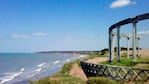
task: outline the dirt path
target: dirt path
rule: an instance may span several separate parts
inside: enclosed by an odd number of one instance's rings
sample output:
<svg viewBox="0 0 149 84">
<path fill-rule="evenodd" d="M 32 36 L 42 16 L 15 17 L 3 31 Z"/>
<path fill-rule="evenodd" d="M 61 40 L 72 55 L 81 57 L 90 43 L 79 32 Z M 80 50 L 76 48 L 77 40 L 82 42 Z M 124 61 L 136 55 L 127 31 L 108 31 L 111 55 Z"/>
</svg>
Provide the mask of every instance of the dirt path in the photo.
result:
<svg viewBox="0 0 149 84">
<path fill-rule="evenodd" d="M 73 68 L 70 70 L 70 75 L 75 76 L 73 77 L 77 77 L 81 79 L 86 81 L 87 79 L 87 78 L 84 73 L 82 69 L 77 65 L 79 64 L 75 64 L 71 67 Z M 109 58 L 105 57 L 97 57 L 99 58 L 90 59 L 85 62 L 87 62 L 97 64 L 101 62 L 103 62 L 107 60 Z"/>
<path fill-rule="evenodd" d="M 96 64 L 99 64 L 100 63 L 108 60 L 108 58 L 106 57 L 97 57 L 99 58 L 90 59 L 85 62 Z"/>
<path fill-rule="evenodd" d="M 149 57 L 149 49 L 143 49 L 139 51 L 139 54 L 143 57 Z M 126 51 L 121 51 L 121 54 L 126 53 L 128 52 Z M 132 54 L 132 50 L 131 49 L 129 53 Z M 137 52 L 138 52 L 138 51 L 137 50 Z"/>
<path fill-rule="evenodd" d="M 149 57 L 149 49 L 144 49 L 140 51 L 140 54 L 145 57 Z"/>
</svg>

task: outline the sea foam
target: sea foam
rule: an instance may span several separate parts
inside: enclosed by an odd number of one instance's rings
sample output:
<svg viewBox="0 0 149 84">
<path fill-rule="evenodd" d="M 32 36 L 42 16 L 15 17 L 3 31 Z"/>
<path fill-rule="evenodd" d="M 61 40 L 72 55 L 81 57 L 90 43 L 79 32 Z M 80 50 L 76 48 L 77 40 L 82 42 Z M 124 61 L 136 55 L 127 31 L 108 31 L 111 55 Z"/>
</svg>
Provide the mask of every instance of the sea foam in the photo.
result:
<svg viewBox="0 0 149 84">
<path fill-rule="evenodd" d="M 53 62 L 54 65 L 60 62 L 58 59 L 57 61 Z"/>
<path fill-rule="evenodd" d="M 3 84 L 4 83 L 12 80 L 16 77 L 23 73 L 24 69 L 23 67 L 20 71 L 20 72 L 9 73 L 5 73 L 5 74 L 6 75 L 1 78 L 0 79 L 0 83 Z"/>
<path fill-rule="evenodd" d="M 36 66 L 41 67 L 47 63 L 44 63 L 46 62 L 42 63 Z"/>
</svg>

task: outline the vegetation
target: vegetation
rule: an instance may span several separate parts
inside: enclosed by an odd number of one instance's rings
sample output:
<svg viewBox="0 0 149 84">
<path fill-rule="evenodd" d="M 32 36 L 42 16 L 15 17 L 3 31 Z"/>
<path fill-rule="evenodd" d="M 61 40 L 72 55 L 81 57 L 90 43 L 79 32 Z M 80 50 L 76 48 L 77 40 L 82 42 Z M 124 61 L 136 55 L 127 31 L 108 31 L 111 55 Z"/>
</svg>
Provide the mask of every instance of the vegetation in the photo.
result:
<svg viewBox="0 0 149 84">
<path fill-rule="evenodd" d="M 132 60 L 132 56 L 131 55 L 130 59 L 128 59 L 126 58 L 127 54 L 125 52 L 123 55 L 122 53 L 122 57 L 119 63 L 115 58 L 112 62 L 105 61 L 107 62 L 102 62 L 102 64 L 114 65 L 119 66 L 125 66 L 129 67 L 142 68 L 149 69 L 149 58 L 145 57 L 137 56 L 137 62 L 133 62 Z"/>
<path fill-rule="evenodd" d="M 78 63 L 76 64 L 80 65 L 80 60 L 79 59 L 65 64 L 64 65 L 61 70 L 60 73 L 63 74 L 69 74 L 69 72 L 73 64 Z"/>
<path fill-rule="evenodd" d="M 80 60 L 75 60 L 75 61 L 68 63 L 66 63 L 63 67 L 60 72 L 57 73 L 52 76 L 43 78 L 39 80 L 35 81 L 31 81 L 28 83 L 33 84 L 85 84 L 85 81 L 82 80 L 78 78 L 74 77 L 73 78 L 70 74 L 69 76 L 69 72 L 71 68 L 74 63 L 78 63 L 78 65 Z"/>
<path fill-rule="evenodd" d="M 107 78 L 101 77 L 92 77 L 88 79 L 86 83 L 87 84 L 118 84 L 118 82 L 113 80 L 111 80 Z"/>
<path fill-rule="evenodd" d="M 64 78 L 60 77 L 52 78 L 51 76 L 50 78 L 48 77 L 44 78 L 37 81 L 31 81 L 30 84 L 85 84 L 85 82 L 80 79 L 75 77 L 68 76 L 66 77 L 62 77 Z"/>
<path fill-rule="evenodd" d="M 95 53 L 88 54 L 90 55 L 86 57 L 85 56 L 82 60 L 81 58 L 81 61 L 85 61 L 89 59 L 92 59 L 98 57 L 105 57 L 109 55 L 107 55 L 108 53 L 108 48 L 107 50 L 106 48 L 102 50 Z"/>
<path fill-rule="evenodd" d="M 113 60 L 112 62 L 108 62 L 108 61 L 101 63 L 104 64 L 114 65 L 121 66 L 126 66 L 131 67 L 137 64 L 137 62 L 132 62 L 132 60 L 130 59 L 124 58 L 123 57 L 119 63 L 117 60 Z"/>
</svg>

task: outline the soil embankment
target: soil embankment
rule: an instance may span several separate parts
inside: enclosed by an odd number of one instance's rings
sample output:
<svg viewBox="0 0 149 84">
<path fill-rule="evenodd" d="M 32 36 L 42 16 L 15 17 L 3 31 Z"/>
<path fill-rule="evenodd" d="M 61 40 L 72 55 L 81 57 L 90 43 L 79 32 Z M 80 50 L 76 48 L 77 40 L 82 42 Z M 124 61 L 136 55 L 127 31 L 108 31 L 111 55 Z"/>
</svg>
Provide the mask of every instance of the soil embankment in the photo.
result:
<svg viewBox="0 0 149 84">
<path fill-rule="evenodd" d="M 77 77 L 81 79 L 86 81 L 87 79 L 87 78 L 84 73 L 82 69 L 80 68 L 82 67 L 77 66 L 79 65 L 75 63 L 72 67 L 70 71 L 70 75 L 75 76 L 73 77 Z M 97 64 L 101 63 L 99 62 L 103 62 L 109 59 L 106 57 L 97 57 L 99 58 L 95 58 L 87 60 L 86 62 Z"/>
</svg>

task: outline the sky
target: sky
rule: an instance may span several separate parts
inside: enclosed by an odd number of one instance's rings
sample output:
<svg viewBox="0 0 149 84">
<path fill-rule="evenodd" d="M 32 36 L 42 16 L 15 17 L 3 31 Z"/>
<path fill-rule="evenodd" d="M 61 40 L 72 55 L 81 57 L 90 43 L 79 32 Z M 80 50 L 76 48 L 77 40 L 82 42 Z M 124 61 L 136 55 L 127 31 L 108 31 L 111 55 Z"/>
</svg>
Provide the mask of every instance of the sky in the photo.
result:
<svg viewBox="0 0 149 84">
<path fill-rule="evenodd" d="M 77 50 L 77 51 L 84 50 L 100 50 L 108 47 L 108 30 L 111 25 L 117 22 L 130 17 L 149 12 L 149 0 L 0 0 L 0 52 L 27 52 L 50 51 L 62 51 L 62 50 L 66 51 Z M 140 44 L 142 48 L 149 48 L 149 20 L 145 20 L 137 23 L 137 31 L 141 36 Z M 132 33 L 132 24 L 122 26 L 125 28 L 121 28 L 121 33 Z M 121 42 L 122 46 L 126 46 L 126 39 L 122 38 Z"/>
</svg>

